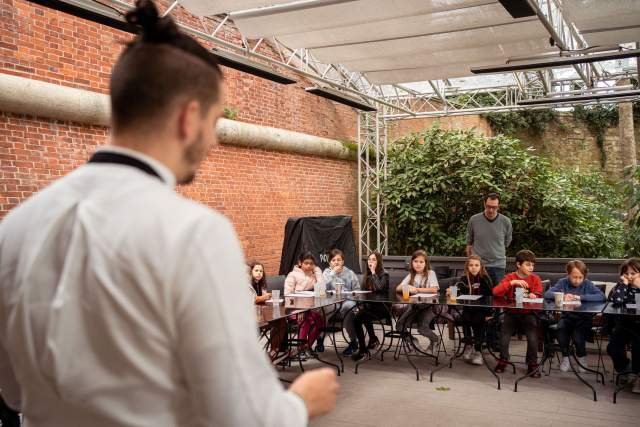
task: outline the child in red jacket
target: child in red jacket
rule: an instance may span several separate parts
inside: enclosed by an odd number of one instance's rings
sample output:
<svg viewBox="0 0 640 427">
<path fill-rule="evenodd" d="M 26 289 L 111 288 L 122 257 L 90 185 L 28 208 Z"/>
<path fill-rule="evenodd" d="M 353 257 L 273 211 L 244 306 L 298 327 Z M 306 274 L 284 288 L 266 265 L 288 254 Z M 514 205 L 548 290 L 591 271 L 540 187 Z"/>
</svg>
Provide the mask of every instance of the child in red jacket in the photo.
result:
<svg viewBox="0 0 640 427">
<path fill-rule="evenodd" d="M 509 359 L 509 345 L 511 337 L 518 326 L 526 336 L 527 342 L 526 360 L 528 367 L 527 373 L 536 378 L 540 378 L 540 373 L 538 369 L 537 356 L 538 341 L 537 330 L 537 320 L 536 315 L 527 310 L 506 310 L 502 327 L 501 348 L 500 358 L 494 372 L 503 373 Z M 516 272 L 507 274 L 497 286 L 493 288 L 493 296 L 502 297 L 508 300 L 515 300 L 515 289 L 519 287 L 524 288 L 525 297 L 532 298 L 540 298 L 543 293 L 543 287 L 539 276 L 533 274 L 535 259 L 534 253 L 528 250 L 521 250 L 516 255 Z"/>
</svg>

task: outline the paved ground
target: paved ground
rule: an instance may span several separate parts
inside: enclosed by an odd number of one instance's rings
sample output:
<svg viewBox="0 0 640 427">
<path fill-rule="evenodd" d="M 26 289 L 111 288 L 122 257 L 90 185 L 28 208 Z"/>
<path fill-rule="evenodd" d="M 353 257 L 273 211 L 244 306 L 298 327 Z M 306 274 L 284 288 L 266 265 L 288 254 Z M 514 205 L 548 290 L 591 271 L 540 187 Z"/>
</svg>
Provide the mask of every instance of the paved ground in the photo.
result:
<svg viewBox="0 0 640 427">
<path fill-rule="evenodd" d="M 618 394 L 618 403 L 614 405 L 612 399 L 613 389 L 610 372 L 606 377 L 605 386 L 596 384 L 593 374 L 585 377 L 596 386 L 599 401 L 593 402 L 591 391 L 571 373 L 561 373 L 555 363 L 550 375 L 537 379 L 527 379 L 520 383 L 518 393 L 513 391 L 514 380 L 524 372 L 524 365 L 517 365 L 517 375 L 509 371 L 502 374 L 502 390 L 497 390 L 495 379 L 484 366 L 468 365 L 461 360 L 454 363 L 453 369 L 446 368 L 437 373 L 433 383 L 429 383 L 429 372 L 434 367 L 433 359 L 423 359 L 416 362 L 421 374 L 421 381 L 415 381 L 415 372 L 403 358 L 397 361 L 387 352 L 384 362 L 372 360 L 361 366 L 358 375 L 354 374 L 354 364 L 348 357 L 345 361 L 345 373 L 338 379 L 342 387 L 337 408 L 333 413 L 311 423 L 312 427 L 383 426 L 515 426 L 636 426 L 640 426 L 640 397 L 627 390 Z M 524 354 L 526 342 L 513 339 L 512 354 Z M 300 371 L 296 368 L 290 368 L 281 373 L 281 378 L 293 379 Z M 314 361 L 305 363 L 309 369 L 321 365 Z M 597 356 L 589 354 L 590 364 L 595 365 Z M 327 351 L 324 356 L 328 360 L 337 360 Z M 607 369 L 611 369 L 607 356 Z M 513 360 L 523 360 L 514 355 Z"/>
</svg>

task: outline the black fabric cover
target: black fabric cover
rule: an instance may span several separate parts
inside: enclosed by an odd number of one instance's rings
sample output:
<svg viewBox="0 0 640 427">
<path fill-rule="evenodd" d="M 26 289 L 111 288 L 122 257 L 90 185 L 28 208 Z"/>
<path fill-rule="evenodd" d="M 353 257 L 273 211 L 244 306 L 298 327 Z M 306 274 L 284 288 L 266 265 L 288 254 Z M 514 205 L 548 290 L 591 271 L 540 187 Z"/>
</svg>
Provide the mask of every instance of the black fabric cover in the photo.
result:
<svg viewBox="0 0 640 427">
<path fill-rule="evenodd" d="M 284 275 L 288 274 L 296 264 L 299 256 L 302 252 L 311 251 L 316 258 L 317 265 L 323 270 L 328 266 L 328 253 L 335 248 L 342 250 L 345 255 L 345 265 L 357 274 L 361 272 L 354 241 L 351 216 L 318 216 L 314 217 L 290 217 L 286 223 L 279 274 Z"/>
</svg>

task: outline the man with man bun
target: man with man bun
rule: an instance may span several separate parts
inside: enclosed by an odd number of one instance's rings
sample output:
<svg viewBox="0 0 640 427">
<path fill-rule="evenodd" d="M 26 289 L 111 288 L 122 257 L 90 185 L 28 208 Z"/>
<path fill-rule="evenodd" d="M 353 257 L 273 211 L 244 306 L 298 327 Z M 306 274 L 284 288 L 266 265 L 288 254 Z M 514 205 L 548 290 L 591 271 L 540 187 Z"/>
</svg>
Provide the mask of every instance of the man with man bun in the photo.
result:
<svg viewBox="0 0 640 427">
<path fill-rule="evenodd" d="M 242 251 L 230 222 L 220 214 L 176 194 L 174 185 L 191 182 L 210 148 L 216 144 L 215 124 L 222 113 L 222 74 L 213 56 L 195 40 L 181 32 L 169 17 L 160 18 L 156 8 L 149 0 L 139 0 L 126 19 L 140 29 L 138 36 L 127 45 L 114 67 L 110 81 L 112 118 L 111 142 L 97 151 L 87 163 L 19 205 L 0 224 L 0 391 L 8 406 L 21 412 L 28 426 L 304 426 L 312 418 L 333 410 L 338 389 L 334 370 L 319 369 L 302 375 L 285 391 L 258 343 L 255 314 L 246 292 L 246 276 Z"/>
</svg>

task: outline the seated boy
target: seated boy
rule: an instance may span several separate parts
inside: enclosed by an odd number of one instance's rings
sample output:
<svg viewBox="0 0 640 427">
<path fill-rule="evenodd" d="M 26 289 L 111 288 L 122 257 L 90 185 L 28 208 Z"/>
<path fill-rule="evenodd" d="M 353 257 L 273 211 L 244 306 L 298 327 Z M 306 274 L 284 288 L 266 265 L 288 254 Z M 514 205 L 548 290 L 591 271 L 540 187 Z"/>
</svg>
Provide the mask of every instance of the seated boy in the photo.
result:
<svg viewBox="0 0 640 427">
<path fill-rule="evenodd" d="M 587 367 L 586 337 L 591 329 L 594 315 L 581 313 L 564 312 L 558 324 L 558 339 L 563 356 L 560 366 L 561 372 L 566 372 L 572 367 L 569 360 L 570 354 L 570 344 L 572 337 L 578 362 L 578 371 L 582 373 L 587 371 L 582 367 Z M 564 292 L 564 301 L 604 302 L 605 296 L 587 277 L 588 269 L 584 262 L 577 260 L 573 260 L 566 265 L 567 277 L 559 280 L 555 285 L 545 292 L 544 298 L 553 299 L 555 292 Z"/>
<path fill-rule="evenodd" d="M 537 319 L 534 313 L 527 310 L 508 310 L 504 315 L 501 342 L 501 354 L 494 372 L 503 373 L 509 359 L 509 346 L 510 340 L 517 327 L 526 335 L 527 343 L 526 362 L 528 366 L 527 373 L 536 378 L 540 378 L 537 359 L 538 338 L 537 331 Z M 521 250 L 516 255 L 516 272 L 507 274 L 493 290 L 493 296 L 502 297 L 508 300 L 515 300 L 515 289 L 521 286 L 524 290 L 525 297 L 532 298 L 542 297 L 543 287 L 540 278 L 533 273 L 535 258 L 534 253 L 528 250 Z"/>
</svg>

